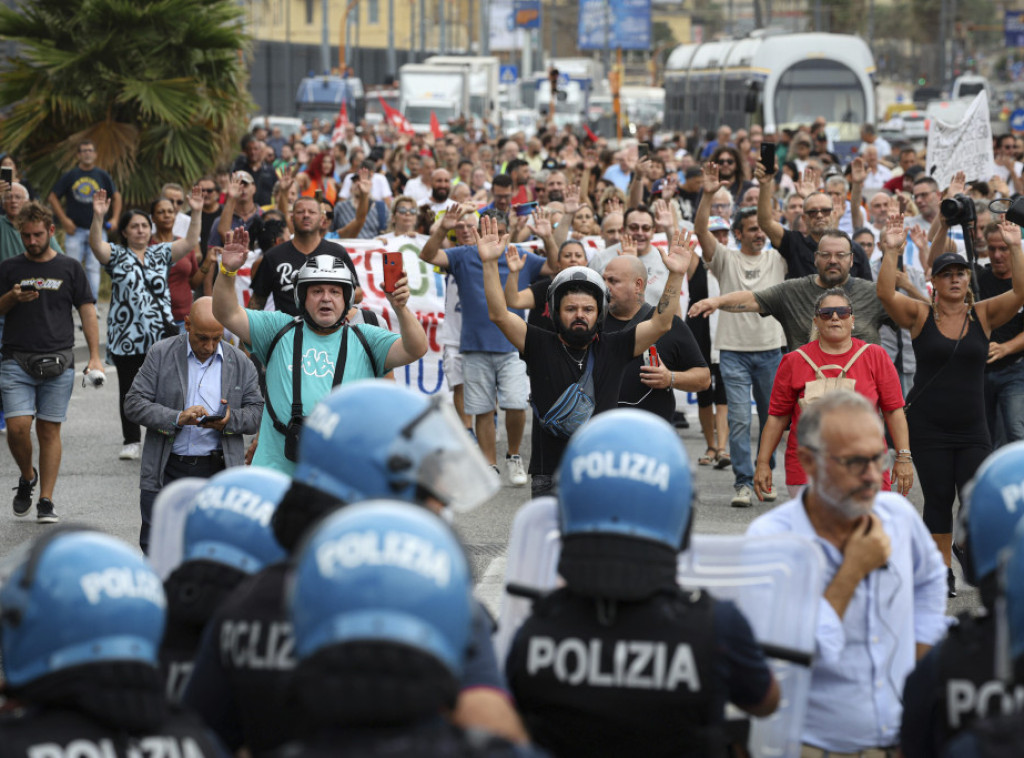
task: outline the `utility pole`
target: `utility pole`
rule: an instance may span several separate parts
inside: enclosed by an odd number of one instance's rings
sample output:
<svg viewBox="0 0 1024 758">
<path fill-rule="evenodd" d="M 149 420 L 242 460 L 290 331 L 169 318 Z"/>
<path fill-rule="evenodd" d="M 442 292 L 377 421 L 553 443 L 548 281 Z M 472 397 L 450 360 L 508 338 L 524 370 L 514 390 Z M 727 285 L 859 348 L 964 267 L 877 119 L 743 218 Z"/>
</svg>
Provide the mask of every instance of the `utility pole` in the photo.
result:
<svg viewBox="0 0 1024 758">
<path fill-rule="evenodd" d="M 488 0 L 478 0 L 479 26 L 479 55 L 486 56 L 490 54 L 489 45 L 490 13 L 490 4 Z"/>
<path fill-rule="evenodd" d="M 322 24 L 321 47 L 321 72 L 325 75 L 330 73 L 330 52 L 328 18 L 329 0 L 322 0 Z"/>
<path fill-rule="evenodd" d="M 397 60 L 395 46 L 395 36 L 394 32 L 395 22 L 395 15 L 394 0 L 388 0 L 388 25 L 387 44 L 388 46 L 386 58 L 387 73 L 393 76 L 397 76 Z"/>
</svg>

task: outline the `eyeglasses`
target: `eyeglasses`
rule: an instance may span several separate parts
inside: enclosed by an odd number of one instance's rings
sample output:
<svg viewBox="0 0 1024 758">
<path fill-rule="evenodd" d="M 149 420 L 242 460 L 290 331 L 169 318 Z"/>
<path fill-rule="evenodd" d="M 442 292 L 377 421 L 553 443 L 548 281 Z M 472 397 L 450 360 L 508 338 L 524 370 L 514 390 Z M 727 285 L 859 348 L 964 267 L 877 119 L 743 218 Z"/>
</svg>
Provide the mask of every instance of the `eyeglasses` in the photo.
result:
<svg viewBox="0 0 1024 758">
<path fill-rule="evenodd" d="M 206 187 L 202 188 L 201 189 L 202 194 L 208 194 L 216 192 L 216 187 L 214 187 L 204 188 Z"/>
<path fill-rule="evenodd" d="M 184 205 L 184 200 L 182 199 L 174 199 L 168 198 L 169 202 L 170 202 L 174 205 L 179 207 Z"/>
<path fill-rule="evenodd" d="M 833 208 L 824 208 L 806 209 L 805 207 L 804 212 L 806 215 L 811 217 L 820 216 L 822 217 L 831 215 L 833 212 Z"/>
<path fill-rule="evenodd" d="M 735 161 L 734 161 L 730 159 L 728 160 L 723 159 L 718 161 L 717 160 L 718 165 L 736 165 Z"/>
<path fill-rule="evenodd" d="M 824 320 L 831 320 L 833 316 L 837 316 L 842 320 L 849 319 L 853 314 L 853 310 L 851 306 L 838 306 L 834 307 L 823 307 L 818 309 L 816 313 L 818 317 Z"/>
<path fill-rule="evenodd" d="M 852 456 L 842 457 L 826 454 L 830 458 L 843 467 L 853 476 L 861 476 L 866 472 L 869 465 L 874 463 L 880 472 L 888 471 L 892 466 L 895 459 L 895 453 L 889 449 L 870 456 Z M 822 454 L 822 450 L 807 446 L 815 453 Z"/>
<path fill-rule="evenodd" d="M 653 231 L 653 226 L 649 225 L 641 225 L 633 223 L 634 224 L 629 224 L 627 228 L 632 232 L 642 232 L 647 233 Z"/>
<path fill-rule="evenodd" d="M 851 257 L 853 255 L 852 251 L 846 252 L 834 252 L 816 251 L 815 256 L 825 259 L 833 260 L 837 259 L 841 261 Z"/>
<path fill-rule="evenodd" d="M 395 209 L 395 213 L 399 215 L 417 215 L 417 210 L 413 208 L 404 207 L 402 208 Z"/>
<path fill-rule="evenodd" d="M 712 211 L 717 211 L 728 210 L 732 207 L 730 203 L 712 203 L 711 207 Z"/>
</svg>

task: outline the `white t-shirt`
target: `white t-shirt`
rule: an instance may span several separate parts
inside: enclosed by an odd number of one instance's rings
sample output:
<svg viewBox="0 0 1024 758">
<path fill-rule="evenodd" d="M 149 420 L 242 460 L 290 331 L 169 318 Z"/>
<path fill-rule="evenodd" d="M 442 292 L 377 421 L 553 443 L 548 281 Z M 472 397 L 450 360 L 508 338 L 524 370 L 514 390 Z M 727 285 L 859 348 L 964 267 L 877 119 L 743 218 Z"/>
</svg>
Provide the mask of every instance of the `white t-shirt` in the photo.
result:
<svg viewBox="0 0 1024 758">
<path fill-rule="evenodd" d="M 462 315 L 457 283 L 454 276 L 450 273 L 445 273 L 445 297 L 444 302 L 445 312 L 444 319 L 437 331 L 437 340 L 440 345 L 459 348 L 461 341 L 461 333 Z"/>
<path fill-rule="evenodd" d="M 399 235 L 395 232 L 390 232 L 385 234 L 379 235 L 377 239 L 387 242 L 392 240 L 399 239 L 409 244 L 414 245 L 419 249 L 423 247 L 429 239 L 428 235 L 413 232 L 415 233 L 404 235 Z"/>
<path fill-rule="evenodd" d="M 717 278 L 723 295 L 740 290 L 753 291 L 763 289 L 780 283 L 786 278 L 787 266 L 781 255 L 773 249 L 751 256 L 724 246 L 719 243 L 708 266 L 710 272 Z M 715 342 L 716 349 L 743 352 L 763 351 L 781 347 L 786 344 L 784 332 L 780 323 L 774 318 L 764 318 L 755 313 L 735 313 L 723 311 L 719 318 Z"/>
<path fill-rule="evenodd" d="M 404 189 L 404 194 L 415 200 L 418 205 L 423 205 L 431 197 L 431 188 L 424 183 L 420 177 L 416 177 L 407 182 Z"/>
<path fill-rule="evenodd" d="M 392 197 L 392 190 L 385 176 L 379 173 L 372 174 L 371 195 L 371 200 L 376 201 L 382 201 L 388 198 Z M 346 200 L 350 198 L 352 178 L 354 174 L 351 173 L 346 176 L 339 193 L 340 198 Z"/>
</svg>

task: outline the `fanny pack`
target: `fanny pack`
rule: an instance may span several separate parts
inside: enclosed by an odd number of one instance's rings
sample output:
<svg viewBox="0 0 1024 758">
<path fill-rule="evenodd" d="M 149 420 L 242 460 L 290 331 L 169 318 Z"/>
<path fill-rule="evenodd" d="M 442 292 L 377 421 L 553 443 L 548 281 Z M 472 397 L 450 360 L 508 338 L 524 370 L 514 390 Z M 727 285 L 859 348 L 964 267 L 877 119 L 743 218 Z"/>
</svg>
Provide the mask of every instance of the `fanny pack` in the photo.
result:
<svg viewBox="0 0 1024 758">
<path fill-rule="evenodd" d="M 47 353 L 35 353 L 16 351 L 10 351 L 10 355 L 28 375 L 36 379 L 51 379 L 61 376 L 68 368 L 73 367 L 73 350 L 63 350 Z"/>
<path fill-rule="evenodd" d="M 814 370 L 817 378 L 805 384 L 804 395 L 799 401 L 800 407 L 805 408 L 811 403 L 829 393 L 838 390 L 844 390 L 855 391 L 855 380 L 846 378 L 847 373 L 854 363 L 870 345 L 866 343 L 859 348 L 844 367 L 832 364 L 818 367 L 801 348 L 796 350 Z M 831 369 L 841 369 L 838 377 L 825 377 L 822 370 L 826 368 Z"/>
<path fill-rule="evenodd" d="M 544 430 L 557 437 L 567 439 L 594 414 L 595 405 L 592 373 L 595 353 L 590 349 L 587 357 L 586 368 L 579 381 L 567 387 L 545 414 L 541 416 L 532 398 L 530 402 L 536 417 Z"/>
</svg>

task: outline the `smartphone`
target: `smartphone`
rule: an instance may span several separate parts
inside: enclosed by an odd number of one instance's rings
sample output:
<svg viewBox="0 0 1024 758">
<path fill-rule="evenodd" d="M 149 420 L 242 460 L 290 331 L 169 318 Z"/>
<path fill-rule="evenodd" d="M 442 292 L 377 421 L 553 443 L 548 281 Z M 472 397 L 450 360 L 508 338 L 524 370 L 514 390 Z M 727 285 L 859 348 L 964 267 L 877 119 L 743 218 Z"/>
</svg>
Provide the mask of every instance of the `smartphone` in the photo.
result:
<svg viewBox="0 0 1024 758">
<path fill-rule="evenodd" d="M 536 201 L 532 201 L 514 206 L 515 214 L 520 217 L 525 217 L 531 215 L 536 208 L 538 204 Z"/>
<path fill-rule="evenodd" d="M 397 282 L 401 279 L 404 274 L 403 259 L 403 254 L 398 252 L 383 253 L 383 272 L 384 276 L 383 287 L 383 291 L 387 293 L 393 293 L 397 286 Z"/>
<path fill-rule="evenodd" d="M 760 160 L 769 175 L 773 175 L 776 171 L 776 146 L 774 143 L 762 142 L 760 149 Z"/>
<path fill-rule="evenodd" d="M 660 361 L 656 347 L 652 345 L 648 349 L 648 365 L 655 367 L 660 366 Z"/>
<path fill-rule="evenodd" d="M 649 154 L 649 145 L 645 143 L 641 143 L 638 147 L 638 159 L 641 160 L 648 158 Z"/>
<path fill-rule="evenodd" d="M 13 168 L 9 166 L 0 168 L 0 180 L 9 184 L 14 184 L 13 173 Z"/>
<path fill-rule="evenodd" d="M 323 189 L 316 189 L 314 195 L 314 196 L 318 203 L 324 203 Z"/>
<path fill-rule="evenodd" d="M 21 291 L 26 292 L 32 292 L 37 290 L 36 284 L 31 282 L 23 283 L 20 285 Z"/>
<path fill-rule="evenodd" d="M 202 425 L 219 422 L 225 418 L 226 413 L 220 413 L 218 414 L 209 414 L 201 417 L 197 420 L 197 424 Z"/>
</svg>

